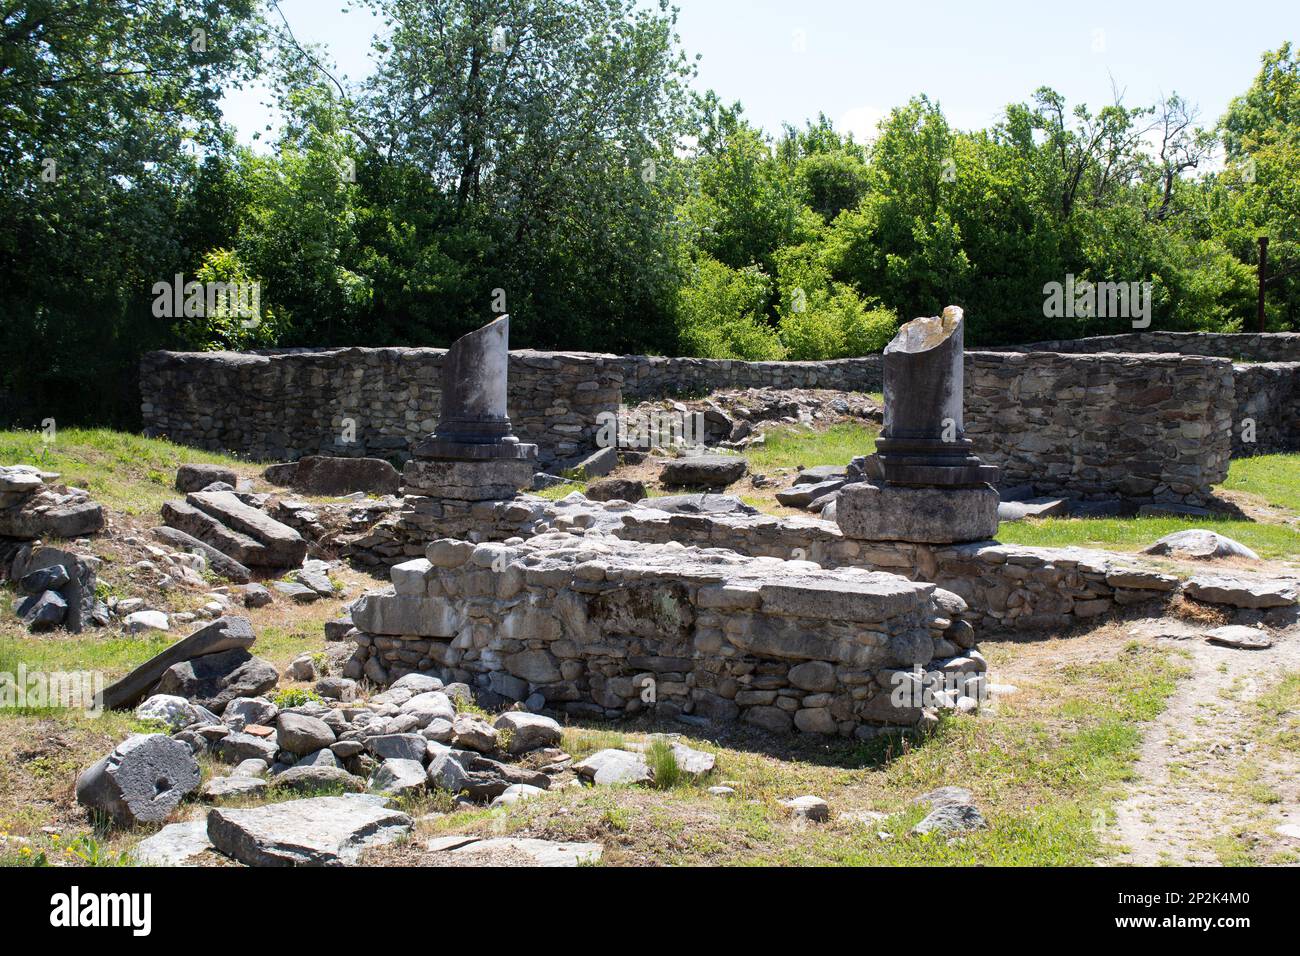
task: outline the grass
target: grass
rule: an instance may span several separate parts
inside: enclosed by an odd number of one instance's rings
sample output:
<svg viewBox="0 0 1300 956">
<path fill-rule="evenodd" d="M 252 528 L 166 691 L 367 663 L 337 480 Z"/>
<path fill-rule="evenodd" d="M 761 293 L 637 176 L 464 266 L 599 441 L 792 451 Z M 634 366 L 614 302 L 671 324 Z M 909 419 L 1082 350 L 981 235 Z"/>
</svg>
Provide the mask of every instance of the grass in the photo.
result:
<svg viewBox="0 0 1300 956">
<path fill-rule="evenodd" d="M 751 470 L 763 473 L 781 468 L 805 468 L 821 465 L 844 465 L 854 457 L 873 453 L 878 430 L 875 426 L 852 422 L 843 422 L 821 431 L 792 426 L 773 428 L 767 431 L 764 444 L 749 447 L 745 452 Z"/>
<path fill-rule="evenodd" d="M 1242 492 L 1260 497 L 1268 503 L 1300 514 L 1300 454 L 1275 454 L 1236 459 L 1230 463 L 1229 475 L 1220 487 L 1225 490 Z"/>
<path fill-rule="evenodd" d="M 682 729 L 641 720 L 617 732 L 598 727 L 566 727 L 562 748 L 579 759 L 599 749 L 646 743 L 646 760 L 655 770 L 655 787 L 565 788 L 504 808 L 456 811 L 428 824 L 433 833 L 524 835 L 555 840 L 604 842 L 608 865 L 1085 865 L 1104 860 L 1111 852 L 1102 826 L 1133 769 L 1144 725 L 1159 714 L 1186 670 L 1181 654 L 1138 641 L 1116 649 L 1119 631 L 1102 629 L 1087 638 L 1094 651 L 1061 668 L 1059 651 L 1046 643 L 985 645 L 995 671 L 1026 657 L 1034 675 L 1022 693 L 1000 704 L 995 715 L 949 717 L 924 741 L 896 733 L 860 743 L 838 739 L 773 738 L 739 727 L 722 729 L 716 740 L 682 742 L 713 751 L 719 764 L 709 779 L 736 789 L 733 798 L 714 797 L 705 787 L 674 784 L 670 746 L 655 732 Z M 942 785 L 967 786 L 989 822 L 989 828 L 955 839 L 909 834 L 927 810 L 911 801 L 914 796 Z M 829 824 L 801 826 L 793 822 L 779 801 L 802 794 L 822 795 L 834 809 Z M 864 824 L 838 814 L 858 808 L 889 814 L 883 821 Z"/>
<path fill-rule="evenodd" d="M 1001 523 L 996 538 L 1003 542 L 1030 546 L 1059 547 L 1075 546 L 1123 551 L 1140 550 L 1169 533 L 1194 528 L 1212 530 L 1237 540 L 1266 558 L 1285 558 L 1300 555 L 1300 529 L 1284 525 L 1266 524 L 1242 520 L 1160 517 L 1133 517 L 1129 518 L 1050 518 Z"/>
<path fill-rule="evenodd" d="M 164 501 L 177 497 L 174 486 L 176 468 L 185 463 L 223 464 L 251 477 L 258 470 L 253 464 L 222 454 L 197 450 L 166 441 L 108 429 L 86 429 L 69 428 L 57 430 L 55 439 L 47 445 L 40 431 L 0 431 L 0 463 L 32 465 L 61 474 L 63 483 L 90 491 L 93 498 L 108 508 L 131 515 L 156 514 Z"/>
</svg>

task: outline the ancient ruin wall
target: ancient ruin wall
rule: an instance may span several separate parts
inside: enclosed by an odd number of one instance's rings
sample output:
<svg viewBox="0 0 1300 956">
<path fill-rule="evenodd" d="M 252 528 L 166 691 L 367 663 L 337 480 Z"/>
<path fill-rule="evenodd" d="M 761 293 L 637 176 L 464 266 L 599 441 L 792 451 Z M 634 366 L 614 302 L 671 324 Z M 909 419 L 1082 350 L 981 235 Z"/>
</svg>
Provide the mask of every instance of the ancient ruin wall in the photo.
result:
<svg viewBox="0 0 1300 956">
<path fill-rule="evenodd" d="M 1234 365 L 1236 408 L 1233 418 L 1232 446 L 1233 458 L 1257 454 L 1300 450 L 1300 361 Z M 1250 435 L 1253 428 L 1253 443 L 1246 440 Z"/>
<path fill-rule="evenodd" d="M 351 348 L 253 353 L 148 353 L 141 362 L 142 419 L 147 432 L 200 448 L 229 451 L 258 460 L 294 460 L 309 453 L 406 459 L 410 445 L 432 431 L 438 418 L 443 350 L 416 348 Z M 600 413 L 617 411 L 622 384 L 619 368 L 605 355 L 519 351 L 510 355 L 508 410 L 520 440 L 537 443 L 542 461 L 548 463 L 594 447 Z"/>
<path fill-rule="evenodd" d="M 1195 356 L 972 352 L 966 356 L 966 425 L 981 457 L 1004 468 L 1003 485 L 1031 484 L 1044 493 L 1197 501 L 1226 474 L 1231 426 L 1239 401 L 1228 360 Z M 442 349 L 355 349 L 250 354 L 155 352 L 142 361 L 143 419 L 148 432 L 198 447 L 229 450 L 259 460 L 295 459 L 307 454 L 368 455 L 404 459 L 412 442 L 433 430 L 438 414 Z M 868 389 L 879 388 L 879 358 L 820 363 L 750 363 L 518 351 L 511 354 L 509 411 L 522 440 L 538 443 L 543 464 L 594 449 L 603 413 L 614 413 L 620 403 L 676 380 L 685 391 L 731 384 Z M 1290 372 L 1269 376 L 1240 365 L 1247 389 L 1268 386 L 1268 403 Z M 346 435 L 347 419 L 355 423 L 355 435 Z"/>
<path fill-rule="evenodd" d="M 1230 334 L 1199 332 L 1175 332 L 1143 331 L 1116 335 L 1088 337 L 1080 339 L 1037 342 L 1000 348 L 995 351 L 1044 351 L 1079 354 L 1086 353 L 1166 353 L 1201 356 L 1214 356 L 1252 362 L 1300 362 L 1300 333 L 1244 333 Z"/>
</svg>

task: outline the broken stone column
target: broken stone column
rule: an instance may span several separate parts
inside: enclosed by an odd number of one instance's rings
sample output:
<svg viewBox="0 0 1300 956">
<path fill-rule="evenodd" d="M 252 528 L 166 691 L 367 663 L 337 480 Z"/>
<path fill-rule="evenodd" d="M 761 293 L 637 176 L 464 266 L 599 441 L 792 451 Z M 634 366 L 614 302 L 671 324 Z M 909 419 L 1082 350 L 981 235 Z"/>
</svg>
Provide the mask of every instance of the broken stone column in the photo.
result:
<svg viewBox="0 0 1300 956">
<path fill-rule="evenodd" d="M 126 739 L 108 755 L 82 773 L 77 779 L 75 790 L 78 802 L 91 810 L 105 814 L 120 826 L 160 822 L 166 819 L 184 797 L 199 785 L 200 769 L 188 745 L 163 734 L 137 734 Z"/>
<path fill-rule="evenodd" d="M 506 410 L 509 316 L 503 316 L 455 341 L 444 358 L 440 418 L 435 432 L 414 448 L 414 458 L 405 465 L 403 476 L 407 494 L 470 501 L 483 501 L 513 497 L 521 487 L 528 485 L 536 468 L 537 445 L 521 443 L 515 435 Z"/>
<path fill-rule="evenodd" d="M 964 349 L 962 309 L 950 305 L 941 316 L 918 318 L 904 325 L 885 349 L 883 359 L 885 422 L 875 453 L 865 463 L 866 481 L 841 488 L 835 516 L 845 536 L 867 540 L 890 540 L 943 544 L 990 539 L 996 533 L 998 494 L 990 483 L 997 480 L 998 468 L 984 464 L 974 453 L 963 424 Z"/>
</svg>

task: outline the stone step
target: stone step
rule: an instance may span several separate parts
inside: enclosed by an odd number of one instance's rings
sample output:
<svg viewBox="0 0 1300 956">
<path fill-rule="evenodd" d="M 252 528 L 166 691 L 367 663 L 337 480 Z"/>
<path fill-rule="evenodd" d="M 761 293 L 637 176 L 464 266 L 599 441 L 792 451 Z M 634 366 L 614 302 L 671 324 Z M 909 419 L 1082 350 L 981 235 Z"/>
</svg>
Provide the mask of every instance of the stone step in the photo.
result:
<svg viewBox="0 0 1300 956">
<path fill-rule="evenodd" d="M 266 546 L 246 535 L 233 530 L 212 516 L 184 501 L 174 500 L 163 503 L 161 510 L 162 518 L 167 526 L 191 536 L 244 566 L 270 566 Z"/>
<path fill-rule="evenodd" d="M 231 492 L 197 492 L 187 495 L 186 502 L 237 532 L 253 539 L 265 547 L 264 558 L 259 562 L 243 562 L 279 567 L 300 567 L 307 554 L 307 543 L 296 530 L 274 519 L 258 509 L 246 504 Z"/>
</svg>

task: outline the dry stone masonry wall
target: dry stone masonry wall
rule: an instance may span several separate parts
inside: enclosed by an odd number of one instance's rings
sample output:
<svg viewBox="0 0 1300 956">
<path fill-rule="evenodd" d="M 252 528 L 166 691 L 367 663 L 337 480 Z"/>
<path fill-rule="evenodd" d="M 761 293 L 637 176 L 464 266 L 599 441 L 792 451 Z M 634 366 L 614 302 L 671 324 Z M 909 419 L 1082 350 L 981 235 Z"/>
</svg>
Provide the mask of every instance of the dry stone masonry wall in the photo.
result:
<svg viewBox="0 0 1300 956">
<path fill-rule="evenodd" d="M 473 543 L 448 539 L 432 542 L 425 557 L 394 567 L 392 593 L 369 593 L 352 607 L 358 650 L 353 664 L 375 682 L 386 683 L 408 672 L 430 671 L 569 713 L 618 718 L 652 707 L 661 715 L 687 713 L 719 720 L 740 719 L 773 731 L 869 736 L 877 725 L 914 725 L 922 711 L 916 667 L 979 681 L 986 665 L 974 647 L 963 600 L 930 584 L 861 569 L 824 570 L 809 562 L 745 557 L 728 551 L 633 543 L 597 533 L 581 536 L 550 532 L 516 544 Z"/>
<path fill-rule="evenodd" d="M 1002 468 L 1002 486 L 1033 485 L 1043 493 L 1087 497 L 1119 496 L 1139 501 L 1201 501 L 1212 484 L 1222 479 L 1229 455 L 1299 448 L 1300 361 L 1232 365 L 1227 358 L 1196 355 L 1197 349 L 1284 359 L 1300 350 L 1300 335 L 1240 336 L 1155 333 L 1066 343 L 1081 354 L 1044 351 L 966 352 L 966 422 L 977 455 Z M 147 432 L 199 447 L 229 450 L 252 458 L 290 460 L 311 454 L 369 456 L 406 460 L 414 443 L 432 431 L 438 416 L 442 349 L 353 349 L 257 353 L 149 353 L 142 362 L 142 413 Z M 520 440 L 537 444 L 542 465 L 568 461 L 594 449 L 604 416 L 616 412 L 622 401 L 725 387 L 811 387 L 877 391 L 881 386 L 880 356 L 827 362 L 751 363 L 696 359 L 519 351 L 510 354 L 509 411 Z M 1241 421 L 1255 419 L 1257 443 L 1242 443 Z M 1133 354 L 1135 349 L 1159 347 L 1187 353 Z M 1099 342 L 1118 350 L 1091 354 Z"/>
</svg>

